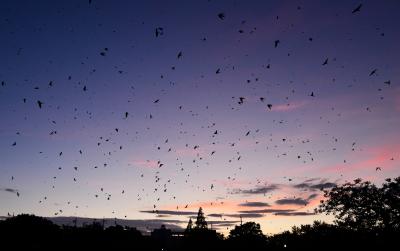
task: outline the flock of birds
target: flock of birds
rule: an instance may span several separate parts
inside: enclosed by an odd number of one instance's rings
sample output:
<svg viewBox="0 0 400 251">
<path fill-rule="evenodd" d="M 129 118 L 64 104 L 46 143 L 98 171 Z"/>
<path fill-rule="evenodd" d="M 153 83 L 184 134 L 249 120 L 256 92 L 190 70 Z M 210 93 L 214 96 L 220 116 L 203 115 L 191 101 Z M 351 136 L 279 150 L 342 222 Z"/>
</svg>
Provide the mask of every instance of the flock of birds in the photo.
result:
<svg viewBox="0 0 400 251">
<path fill-rule="evenodd" d="M 159 204 L 163 197 L 173 203 L 179 199 L 177 195 L 169 193 L 169 186 L 190 186 L 186 193 L 195 193 L 202 192 L 215 194 L 218 199 L 209 205 L 222 204 L 231 195 L 214 191 L 219 184 L 211 173 L 209 184 L 196 185 L 196 174 L 201 172 L 202 166 L 214 166 L 212 158 L 229 148 L 232 149 L 233 155 L 225 161 L 231 173 L 226 176 L 226 180 L 233 183 L 243 174 L 252 171 L 245 168 L 246 163 L 240 161 L 247 154 L 240 151 L 240 147 L 246 140 L 255 146 L 264 144 L 263 150 L 277 150 L 280 144 L 290 144 L 289 149 L 293 149 L 295 144 L 306 145 L 313 140 L 308 138 L 297 139 L 286 137 L 280 137 L 280 143 L 267 144 L 277 139 L 271 134 L 263 136 L 263 130 L 255 127 L 242 130 L 242 134 L 228 142 L 221 138 L 225 132 L 218 123 L 207 120 L 203 120 L 199 130 L 207 131 L 209 135 L 205 136 L 209 140 L 209 144 L 205 146 L 192 141 L 195 132 L 190 131 L 183 122 L 178 122 L 176 129 L 178 139 L 188 142 L 183 144 L 183 150 L 172 142 L 171 138 L 160 136 L 159 143 L 153 141 L 155 155 L 159 151 L 159 156 L 172 155 L 168 161 L 164 161 L 160 158 L 155 161 L 148 160 L 140 165 L 148 166 L 153 173 L 152 180 L 146 180 L 145 183 L 152 184 L 152 191 L 148 191 L 146 186 L 139 191 L 130 191 L 122 187 L 119 192 L 122 197 L 128 193 L 137 193 L 137 201 L 147 201 L 154 200 L 151 206 L 155 213 L 160 209 Z M 145 127 L 144 131 L 128 132 L 124 126 L 123 122 L 132 119 L 135 115 L 131 110 L 114 112 L 119 116 L 119 121 L 112 121 L 117 125 L 108 131 L 108 135 L 98 136 L 96 146 L 100 149 L 104 146 L 103 156 L 109 160 L 127 147 L 117 142 L 117 137 L 133 138 L 132 141 L 139 139 L 142 134 L 151 133 L 151 126 Z M 266 112 L 272 112 L 277 106 L 265 95 L 258 95 L 258 97 L 244 95 L 231 97 L 232 101 L 229 105 L 231 111 L 238 111 L 248 103 L 259 103 Z M 64 166 L 53 167 L 58 174 L 49 176 L 50 189 L 57 189 L 56 180 L 63 175 L 63 170 L 71 168 L 74 176 L 71 182 L 78 183 L 81 169 L 87 168 L 76 165 L 69 167 L 67 162 Z M 63 110 L 61 105 L 55 105 L 53 100 L 40 99 L 34 100 L 30 96 L 22 97 L 23 104 L 32 104 L 38 109 L 45 112 L 49 109 Z M 208 113 L 213 113 L 212 106 L 205 105 L 204 113 L 187 107 L 184 103 L 174 108 L 178 112 L 184 112 L 194 119 Z M 116 195 L 100 185 L 92 195 L 95 199 L 103 198 L 108 202 Z M 314 161 L 317 155 L 310 150 L 305 153 L 299 153 L 294 156 L 303 163 L 309 163 Z M 48 119 L 53 129 L 48 133 L 52 137 L 63 135 L 57 127 L 61 122 L 49 117 Z M 159 39 L 164 36 L 169 36 L 166 27 L 159 26 L 154 28 L 154 39 Z M 153 111 L 165 105 L 164 98 L 160 97 L 152 100 L 148 104 Z M 93 85 L 84 85 L 78 82 L 77 87 L 80 92 L 88 93 L 95 90 Z M 46 88 L 40 86 L 34 87 L 35 91 L 46 90 L 57 87 L 56 81 L 49 81 Z M 172 169 L 183 174 L 182 176 L 175 175 L 168 178 L 162 173 L 167 169 Z M 107 58 L 113 49 L 105 46 L 99 53 L 100 57 Z M 7 86 L 13 84 L 1 81 L 0 95 L 8 95 Z M 223 22 L 229 17 L 223 11 L 216 15 L 216 22 Z M 208 77 L 212 78 L 228 70 L 223 67 L 219 67 Z M 90 168 L 96 169 L 107 168 L 112 165 L 105 160 L 101 165 L 97 164 Z M 337 59 L 327 57 L 319 65 L 326 67 Z M 313 100 L 318 96 L 318 92 L 311 90 L 304 98 Z M 176 210 L 189 209 L 192 202 L 176 205 Z M 270 46 L 278 51 L 282 41 L 276 38 Z M 362 11 L 363 4 L 359 4 L 350 12 L 355 15 Z M 73 120 L 80 120 L 81 110 L 74 108 Z M 147 112 L 146 119 L 155 121 L 157 112 Z M 68 199 L 64 205 L 79 209 L 79 205 Z M 176 60 L 182 60 L 186 57 L 184 51 L 177 51 Z M 258 78 L 254 77 L 245 81 L 248 85 L 262 81 Z M 18 185 L 18 174 L 14 174 L 9 178 L 13 184 Z M 37 200 L 40 205 L 48 201 L 48 195 L 44 195 Z M 90 119 L 95 117 L 95 112 L 87 110 L 83 113 Z M 82 148 L 77 152 L 78 156 L 83 156 L 91 150 Z M 258 179 L 254 182 L 247 183 L 257 186 L 265 185 L 263 180 Z M 372 78 L 378 74 L 378 69 L 372 69 L 367 75 Z M 391 80 L 386 80 L 379 89 L 392 86 Z M 138 174 L 134 179 L 146 179 L 146 171 Z M 284 120 L 272 120 L 273 124 L 280 125 L 288 123 Z M 11 147 L 17 148 L 19 144 L 18 139 L 10 143 Z M 54 212 L 56 216 L 64 213 L 65 209 L 61 208 Z M 277 155 L 278 158 L 288 157 L 289 153 L 284 152 Z M 263 65 L 263 69 L 270 69 L 272 64 L 270 61 L 267 65 Z M 63 158 L 65 151 L 59 151 L 57 158 Z M 20 190 L 14 190 L 17 197 L 23 197 Z M 295 178 L 284 176 L 285 180 L 290 183 Z M 190 157 L 192 168 L 184 161 Z M 178 151 L 186 151 L 187 155 L 179 156 Z M 356 151 L 356 141 L 351 146 L 352 151 Z M 124 70 L 117 69 L 118 74 L 125 74 Z M 207 42 L 209 38 L 203 37 L 200 42 Z M 133 85 L 128 88 L 134 92 L 136 87 Z M 162 73 L 159 78 L 162 80 L 167 77 Z M 335 143 L 339 141 L 337 137 L 331 137 Z M 375 167 L 375 171 L 382 171 L 382 167 Z M 245 33 L 244 29 L 238 29 L 239 34 Z M 315 38 L 309 36 L 308 41 L 313 42 Z M 285 99 L 290 107 L 290 100 L 287 96 Z M 15 135 L 20 136 L 24 133 L 17 131 Z M 295 95 L 296 91 L 294 87 L 290 92 Z M 172 162 L 170 159 L 174 159 L 175 167 L 171 166 Z M 170 70 L 175 71 L 177 66 L 172 66 Z M 72 82 L 72 76 L 68 76 L 67 80 Z M 162 135 L 162 130 L 153 133 Z M 40 151 L 39 155 L 46 155 L 47 153 Z M 371 108 L 367 106 L 366 111 L 371 112 Z M 174 88 L 174 83 L 170 83 L 170 88 Z M 249 32 L 256 32 L 256 27 Z M 177 181 L 181 176 L 184 181 Z M 231 66 L 232 70 L 235 70 L 235 66 Z M 116 209 L 110 213 L 115 214 Z M 89 5 L 94 3 L 89 0 Z M 275 20 L 280 20 L 278 15 Z M 390 160 L 396 160 L 393 156 Z M 165 89 L 161 93 L 166 93 Z M 300 6 L 296 9 L 301 10 Z"/>
</svg>

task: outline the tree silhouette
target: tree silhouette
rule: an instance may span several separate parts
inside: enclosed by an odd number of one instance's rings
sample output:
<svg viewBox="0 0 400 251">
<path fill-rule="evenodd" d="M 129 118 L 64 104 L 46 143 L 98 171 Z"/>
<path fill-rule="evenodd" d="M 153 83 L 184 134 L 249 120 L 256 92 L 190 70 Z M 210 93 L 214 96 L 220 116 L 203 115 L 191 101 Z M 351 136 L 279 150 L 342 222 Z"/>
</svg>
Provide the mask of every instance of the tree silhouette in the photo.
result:
<svg viewBox="0 0 400 251">
<path fill-rule="evenodd" d="M 197 217 L 195 224 L 195 229 L 207 229 L 207 222 L 206 222 L 202 208 L 200 206 Z"/>
<path fill-rule="evenodd" d="M 388 178 L 381 188 L 380 188 L 368 181 L 364 181 L 358 179 L 333 188 L 324 192 L 324 196 L 327 200 L 322 200 L 320 205 L 317 211 L 332 214 L 336 217 L 336 223 L 340 226 L 355 230 L 370 230 L 375 228 L 394 229 L 399 229 L 400 221 L 400 176 L 392 180 Z"/>
<path fill-rule="evenodd" d="M 396 230 L 400 230 L 400 177 L 393 179 L 387 178 L 381 189 L 383 206 L 382 207 L 382 223 L 384 227 Z"/>
<path fill-rule="evenodd" d="M 294 226 L 291 231 L 287 231 L 267 237 L 262 233 L 260 225 L 254 222 L 248 222 L 234 227 L 226 239 L 214 230 L 208 228 L 202 208 L 199 209 L 195 224 L 190 218 L 184 234 L 173 231 L 163 226 L 159 229 L 154 229 L 150 235 L 142 235 L 140 231 L 135 228 L 124 227 L 117 224 L 104 228 L 104 222 L 95 221 L 76 227 L 78 220 L 74 219 L 74 226 L 65 225 L 61 227 L 44 218 L 31 215 L 20 215 L 0 220 L 0 234 L 2 242 L 1 246 L 2 250 L 52 250 L 56 247 L 62 250 L 101 250 L 105 249 L 116 250 L 166 250 L 175 251 L 190 250 L 194 251 L 215 250 L 304 250 L 339 250 L 343 249 L 356 250 L 385 250 L 397 245 L 400 232 L 400 177 L 393 179 L 386 179 L 384 184 L 380 187 L 360 179 L 336 187 L 324 192 L 326 200 L 322 202 L 318 211 L 336 215 L 335 225 L 316 221 L 311 225 Z"/>
<path fill-rule="evenodd" d="M 260 225 L 254 222 L 246 222 L 248 223 L 241 224 L 232 229 L 228 237 L 228 242 L 231 250 L 265 250 L 267 242 L 266 241 L 266 236 L 262 232 Z"/>
<path fill-rule="evenodd" d="M 17 216 L 9 218 L 5 220 L 0 222 L 1 249 L 8 250 L 30 250 L 34 247 L 38 247 L 47 248 L 52 246 L 59 235 L 60 231 L 59 227 L 49 220 L 45 218 L 27 214 L 22 214 Z M 14 248 L 7 248 L 7 244 L 12 244 Z"/>
<path fill-rule="evenodd" d="M 8 227 L 19 228 L 22 230 L 43 231 L 53 231 L 58 229 L 60 228 L 51 221 L 45 218 L 27 214 L 21 214 L 14 217 L 9 218 L 4 221 L 4 224 Z"/>
<path fill-rule="evenodd" d="M 240 238 L 245 239 L 264 239 L 265 237 L 261 230 L 260 226 L 261 225 L 254 222 L 247 222 L 245 223 L 240 225 L 231 230 L 230 233 L 229 238 L 232 239 L 236 239 Z"/>
<path fill-rule="evenodd" d="M 223 240 L 222 235 L 217 233 L 216 230 L 209 229 L 207 226 L 208 225 L 205 219 L 204 213 L 202 208 L 200 206 L 198 213 L 197 218 L 193 227 L 192 219 L 189 220 L 187 227 L 184 233 L 184 237 L 182 240 L 182 246 L 183 244 L 182 250 L 202 251 L 207 250 L 221 250 L 223 247 Z"/>
<path fill-rule="evenodd" d="M 190 233 L 192 231 L 193 227 L 193 223 L 191 218 L 189 218 L 188 224 L 185 230 L 185 233 Z"/>
</svg>

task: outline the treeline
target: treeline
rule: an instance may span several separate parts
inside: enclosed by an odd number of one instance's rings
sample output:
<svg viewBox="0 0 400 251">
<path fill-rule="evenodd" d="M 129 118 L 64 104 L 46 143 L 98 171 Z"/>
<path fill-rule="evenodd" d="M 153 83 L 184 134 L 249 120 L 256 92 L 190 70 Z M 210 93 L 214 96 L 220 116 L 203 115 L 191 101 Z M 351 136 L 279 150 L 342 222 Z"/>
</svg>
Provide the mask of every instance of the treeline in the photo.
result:
<svg viewBox="0 0 400 251">
<path fill-rule="evenodd" d="M 232 229 L 227 237 L 208 228 L 202 209 L 200 208 L 195 224 L 190 219 L 186 230 L 182 233 L 176 233 L 164 227 L 154 230 L 150 236 L 144 235 L 134 228 L 117 225 L 106 228 L 98 222 L 80 227 L 60 226 L 53 224 L 50 220 L 32 215 L 23 214 L 0 221 L 0 250 L 107 250 L 205 250 L 296 250 L 309 249 L 313 250 L 366 249 L 382 250 L 397 247 L 400 234 L 400 177 L 393 180 L 388 179 L 380 188 L 369 182 L 364 182 L 359 179 L 328 190 L 324 194 L 326 199 L 322 201 L 317 211 L 321 213 L 333 214 L 337 220 L 332 224 L 315 222 L 311 225 L 302 225 L 291 230 L 271 236 L 267 236 L 262 233 L 259 223 L 251 222 L 241 224 Z"/>
</svg>

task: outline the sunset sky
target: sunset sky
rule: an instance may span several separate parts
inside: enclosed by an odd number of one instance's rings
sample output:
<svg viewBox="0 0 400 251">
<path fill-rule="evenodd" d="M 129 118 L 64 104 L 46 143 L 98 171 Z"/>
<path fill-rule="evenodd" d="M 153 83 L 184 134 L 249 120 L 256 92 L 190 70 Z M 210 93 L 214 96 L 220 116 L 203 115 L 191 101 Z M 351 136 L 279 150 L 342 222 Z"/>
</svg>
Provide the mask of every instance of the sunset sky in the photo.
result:
<svg viewBox="0 0 400 251">
<path fill-rule="evenodd" d="M 3 0 L 0 7 L 0 216 L 27 213 L 43 216 L 69 216 L 151 220 L 156 219 L 182 227 L 203 206 L 207 221 L 224 234 L 242 219 L 260 223 L 264 233 L 275 233 L 318 220 L 332 221 L 332 217 L 313 214 L 322 197 L 321 189 L 360 178 L 380 184 L 385 178 L 400 176 L 400 1 L 390 1 L 233 1 L 206 0 L 198 1 L 108 1 L 104 0 L 32 1 Z"/>
</svg>

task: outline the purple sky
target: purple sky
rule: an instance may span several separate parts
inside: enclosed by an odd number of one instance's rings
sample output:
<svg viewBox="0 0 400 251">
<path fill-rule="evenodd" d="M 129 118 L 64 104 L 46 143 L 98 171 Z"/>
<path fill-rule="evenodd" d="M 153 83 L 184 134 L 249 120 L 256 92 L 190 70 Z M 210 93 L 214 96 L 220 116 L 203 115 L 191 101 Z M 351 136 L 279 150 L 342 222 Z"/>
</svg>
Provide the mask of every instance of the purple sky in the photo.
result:
<svg viewBox="0 0 400 251">
<path fill-rule="evenodd" d="M 215 227 L 226 232 L 238 216 L 261 223 L 264 233 L 275 233 L 316 219 L 330 221 L 330 217 L 312 214 L 321 197 L 320 187 L 327 187 L 360 177 L 377 183 L 400 174 L 400 57 L 399 1 L 104 1 L 19 1 L 3 1 L 0 10 L 1 61 L 0 66 L 0 215 L 30 213 L 45 216 L 67 216 L 177 220 L 184 226 L 190 216 L 202 205 L 209 221 L 216 221 Z M 362 3 L 360 11 L 351 12 Z"/>
</svg>

